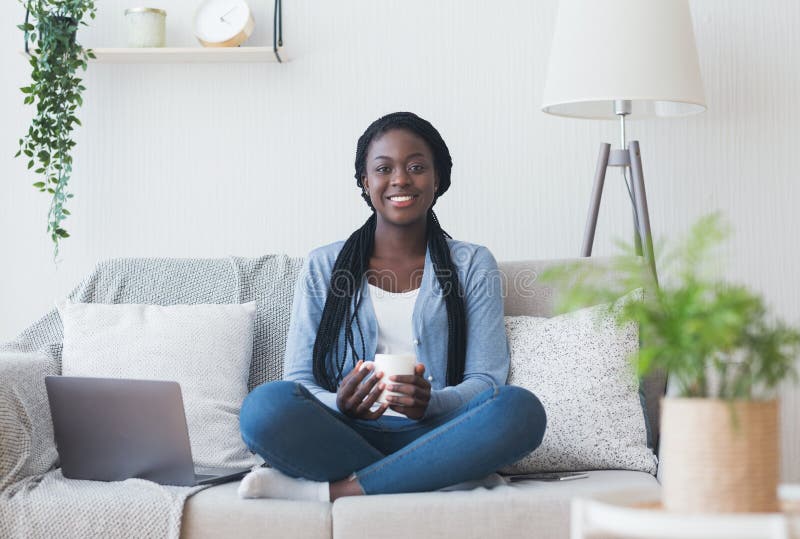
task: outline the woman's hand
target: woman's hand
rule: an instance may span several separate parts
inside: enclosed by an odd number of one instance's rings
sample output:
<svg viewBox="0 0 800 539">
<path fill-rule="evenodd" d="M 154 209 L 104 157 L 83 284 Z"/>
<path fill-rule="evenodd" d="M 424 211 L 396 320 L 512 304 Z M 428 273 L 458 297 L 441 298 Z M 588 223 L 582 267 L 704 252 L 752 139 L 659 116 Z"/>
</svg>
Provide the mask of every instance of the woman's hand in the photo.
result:
<svg viewBox="0 0 800 539">
<path fill-rule="evenodd" d="M 362 369 L 363 360 L 359 360 L 355 367 L 342 379 L 337 392 L 337 406 L 341 412 L 350 417 L 354 418 L 372 420 L 376 419 L 382 415 L 389 406 L 386 402 L 374 411 L 369 411 L 380 395 L 386 385 L 379 380 L 383 377 L 383 371 L 373 376 L 366 382 L 362 384 L 363 379 L 374 369 L 374 363 L 370 362 Z"/>
<path fill-rule="evenodd" d="M 388 390 L 393 392 L 402 393 L 402 396 L 394 395 L 386 395 L 391 409 L 405 415 L 411 419 L 420 419 L 424 415 L 431 397 L 431 385 L 423 376 L 426 367 L 419 362 L 415 367 L 415 375 L 393 375 L 385 385 Z"/>
</svg>

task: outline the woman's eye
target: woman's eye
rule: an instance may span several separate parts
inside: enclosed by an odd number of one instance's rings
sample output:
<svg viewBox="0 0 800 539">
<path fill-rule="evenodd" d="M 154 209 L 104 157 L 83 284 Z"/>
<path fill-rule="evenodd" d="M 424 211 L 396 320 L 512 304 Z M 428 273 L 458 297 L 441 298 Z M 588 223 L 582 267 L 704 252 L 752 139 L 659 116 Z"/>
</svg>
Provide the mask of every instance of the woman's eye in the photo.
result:
<svg viewBox="0 0 800 539">
<path fill-rule="evenodd" d="M 412 171 L 419 172 L 420 172 L 425 169 L 423 165 L 413 165 L 410 167 Z"/>
<path fill-rule="evenodd" d="M 387 166 L 380 166 L 375 170 L 378 172 L 383 172 L 388 171 L 389 167 Z"/>
</svg>

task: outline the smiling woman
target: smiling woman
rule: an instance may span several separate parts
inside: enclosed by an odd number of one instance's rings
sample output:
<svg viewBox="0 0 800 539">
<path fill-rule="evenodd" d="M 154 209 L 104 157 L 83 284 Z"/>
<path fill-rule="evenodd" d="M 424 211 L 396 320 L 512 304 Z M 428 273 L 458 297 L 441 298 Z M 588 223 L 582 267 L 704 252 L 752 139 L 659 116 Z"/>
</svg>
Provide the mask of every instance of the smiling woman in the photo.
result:
<svg viewBox="0 0 800 539">
<path fill-rule="evenodd" d="M 371 197 L 373 206 L 386 206 L 382 201 L 387 201 L 390 207 L 403 208 L 414 206 L 415 212 L 403 212 L 403 219 L 421 221 L 423 226 L 425 215 L 438 190 L 438 183 L 435 177 L 433 163 L 433 156 L 424 141 L 409 131 L 397 128 L 386 133 L 372 144 L 366 159 L 368 164 L 367 173 L 362 180 L 365 191 Z M 385 216 L 377 222 L 379 229 L 385 229 Z"/>
<path fill-rule="evenodd" d="M 358 140 L 355 162 L 355 180 L 372 214 L 348 239 L 319 247 L 308 253 L 295 289 L 285 360 L 285 379 L 256 387 L 242 404 L 240 422 L 243 440 L 273 468 L 256 469 L 243 479 L 239 489 L 240 496 L 330 500 L 349 495 L 429 491 L 484 477 L 528 454 L 542 443 L 547 417 L 538 397 L 523 388 L 506 385 L 510 358 L 503 317 L 503 298 L 496 260 L 486 247 L 454 239 L 442 229 L 432 207 L 450 187 L 452 160 L 442 136 L 429 122 L 407 111 L 385 115 L 371 124 Z M 370 376 L 376 352 L 383 352 L 391 342 L 392 353 L 413 354 L 418 360 L 413 374 L 384 377 L 382 371 Z M 369 284 L 390 293 L 378 304 Z M 376 400 L 385 389 L 398 393 L 379 405 Z"/>
</svg>

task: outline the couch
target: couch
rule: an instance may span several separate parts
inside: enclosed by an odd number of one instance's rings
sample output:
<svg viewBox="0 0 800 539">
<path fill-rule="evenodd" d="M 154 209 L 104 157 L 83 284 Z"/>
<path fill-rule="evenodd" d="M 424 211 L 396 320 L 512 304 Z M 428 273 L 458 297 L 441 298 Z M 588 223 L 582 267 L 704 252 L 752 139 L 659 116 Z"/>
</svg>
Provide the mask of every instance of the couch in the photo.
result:
<svg viewBox="0 0 800 539">
<path fill-rule="evenodd" d="M 234 482 L 191 492 L 169 533 L 189 538 L 234 537 L 384 538 L 404 536 L 477 538 L 494 537 L 556 538 L 569 536 L 570 500 L 575 496 L 630 489 L 658 492 L 658 476 L 627 470 L 591 470 L 588 478 L 563 482 L 524 481 L 433 492 L 347 497 L 331 503 L 266 499 L 238 499 Z M 256 332 L 250 386 L 281 377 L 281 358 L 292 300 L 291 292 L 303 259 L 271 254 L 261 258 L 193 259 L 116 259 L 102 262 L 67 296 L 74 301 L 162 304 L 259 301 L 262 314 L 255 319 L 261 330 Z M 9 501 L 17 484 L 32 489 L 41 475 L 58 467 L 47 410 L 35 405 L 36 393 L 41 401 L 44 374 L 60 372 L 58 311 L 51 311 L 11 342 L 0 346 L 0 437 L 0 450 L 0 489 Z M 547 266 L 573 260 L 501 261 L 506 315 L 551 316 L 558 290 L 538 281 L 537 276 Z M 659 399 L 664 393 L 664 377 L 654 376 L 641 381 L 653 448 L 658 446 Z M 23 372 L 14 372 L 2 359 L 7 354 L 40 354 Z M 607 264 L 606 259 L 580 259 L 582 264 Z M 14 451 L 30 451 L 28 458 L 15 457 Z M 23 415 L 8 408 L 16 406 Z M 132 528 L 128 535 L 139 536 Z M 99 528 L 97 536 L 107 535 Z"/>
</svg>

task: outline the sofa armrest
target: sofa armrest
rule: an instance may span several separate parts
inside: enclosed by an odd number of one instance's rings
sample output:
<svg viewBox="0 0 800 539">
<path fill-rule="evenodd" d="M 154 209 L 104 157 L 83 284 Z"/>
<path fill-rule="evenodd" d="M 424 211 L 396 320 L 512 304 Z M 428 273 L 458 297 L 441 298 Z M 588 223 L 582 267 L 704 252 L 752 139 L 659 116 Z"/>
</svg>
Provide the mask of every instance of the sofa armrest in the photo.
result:
<svg viewBox="0 0 800 539">
<path fill-rule="evenodd" d="M 58 458 L 53 438 L 53 430 L 49 406 L 44 381 L 45 376 L 57 374 L 57 366 L 54 360 L 45 355 L 34 353 L 12 353 L 2 352 L 0 356 L 0 491 L 22 478 L 43 473 L 52 468 Z"/>
</svg>

